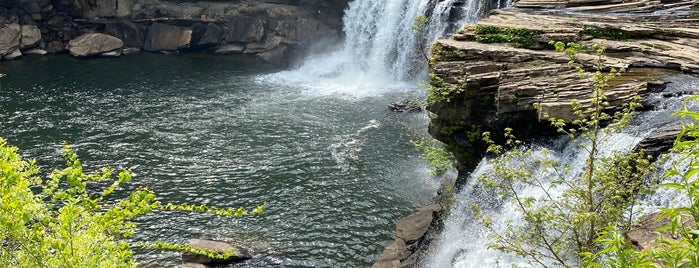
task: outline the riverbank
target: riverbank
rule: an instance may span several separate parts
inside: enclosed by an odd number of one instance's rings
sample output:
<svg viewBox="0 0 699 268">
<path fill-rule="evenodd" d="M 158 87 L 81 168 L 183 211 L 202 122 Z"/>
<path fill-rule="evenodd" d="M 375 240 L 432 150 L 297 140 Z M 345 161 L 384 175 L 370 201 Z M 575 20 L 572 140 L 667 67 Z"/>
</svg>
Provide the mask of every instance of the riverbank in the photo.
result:
<svg viewBox="0 0 699 268">
<path fill-rule="evenodd" d="M 339 42 L 342 36 L 342 15 L 349 2 L 345 0 L 327 1 L 233 1 L 229 2 L 213 1 L 141 0 L 98 0 L 32 1 L 0 0 L 0 59 L 9 60 L 28 55 L 38 55 L 68 53 L 78 57 L 93 56 L 118 56 L 140 50 L 153 52 L 174 53 L 187 50 L 206 51 L 215 54 L 244 54 L 278 66 L 285 66 L 306 55 L 310 49 L 326 43 Z"/>
</svg>

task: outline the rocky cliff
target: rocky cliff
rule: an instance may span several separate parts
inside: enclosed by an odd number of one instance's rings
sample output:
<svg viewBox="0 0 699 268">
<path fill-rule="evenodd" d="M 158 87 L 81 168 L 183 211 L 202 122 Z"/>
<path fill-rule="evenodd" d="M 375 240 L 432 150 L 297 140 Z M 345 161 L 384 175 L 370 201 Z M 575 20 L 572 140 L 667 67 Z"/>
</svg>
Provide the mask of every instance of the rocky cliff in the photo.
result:
<svg viewBox="0 0 699 268">
<path fill-rule="evenodd" d="M 509 8 L 493 11 L 488 18 L 467 26 L 450 39 L 437 41 L 434 45 L 430 70 L 432 74 L 431 86 L 445 95 L 427 108 L 435 115 L 429 128 L 432 135 L 450 145 L 457 156 L 462 170 L 472 167 L 481 158 L 485 146 L 479 139 L 481 131 L 490 131 L 497 139 L 506 127 L 513 128 L 520 139 L 555 133 L 549 125 L 547 116 L 566 119 L 572 118 L 571 100 L 579 100 L 584 106 L 591 96 L 592 81 L 580 78 L 576 71 L 568 66 L 569 57 L 555 50 L 549 40 L 586 44 L 601 43 L 607 48 L 603 56 L 602 67 L 607 70 L 613 67 L 627 69 L 623 75 L 611 81 L 606 93 L 612 109 L 619 108 L 622 104 L 663 83 L 655 82 L 665 74 L 675 72 L 699 75 L 699 5 L 697 1 L 665 0 L 661 1 L 649 0 L 622 1 L 612 0 L 589 1 L 543 0 L 521 0 Z M 594 70 L 595 54 L 578 54 L 585 69 Z"/>
<path fill-rule="evenodd" d="M 58 53 L 70 50 L 75 56 L 102 55 L 119 55 L 124 52 L 139 50 L 172 52 L 184 49 L 193 50 L 204 50 L 220 54 L 248 54 L 277 65 L 286 65 L 293 58 L 302 54 L 315 43 L 324 40 L 340 39 L 342 31 L 342 14 L 349 0 L 266 0 L 262 1 L 232 0 L 227 1 L 217 0 L 206 1 L 162 0 L 0 0 L 0 59 L 13 59 L 26 54 Z M 69 43 L 79 37 L 81 46 L 78 53 L 73 51 L 75 47 Z M 123 44 L 116 49 L 114 40 L 103 35 L 118 38 Z M 86 49 L 95 53 L 82 54 Z"/>
</svg>

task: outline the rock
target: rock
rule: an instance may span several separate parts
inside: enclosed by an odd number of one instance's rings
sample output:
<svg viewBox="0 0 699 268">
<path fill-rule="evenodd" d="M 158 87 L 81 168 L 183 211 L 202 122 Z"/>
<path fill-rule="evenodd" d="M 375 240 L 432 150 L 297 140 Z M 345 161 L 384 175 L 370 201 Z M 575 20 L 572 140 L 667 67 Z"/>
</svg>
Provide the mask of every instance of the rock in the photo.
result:
<svg viewBox="0 0 699 268">
<path fill-rule="evenodd" d="M 68 43 L 68 48 L 72 56 L 82 57 L 95 55 L 113 51 L 119 49 L 123 46 L 123 42 L 117 38 L 109 35 L 98 33 L 90 33 L 79 36 Z"/>
<path fill-rule="evenodd" d="M 99 54 L 100 56 L 111 57 L 117 57 L 122 55 L 122 52 L 118 50 L 114 50 L 116 51 L 112 51 Z"/>
<path fill-rule="evenodd" d="M 183 252 L 182 258 L 184 262 L 191 262 L 203 264 L 220 263 L 230 263 L 230 262 L 246 260 L 252 258 L 251 254 L 247 250 L 222 241 L 194 239 L 190 239 L 189 244 L 192 247 L 196 249 L 210 250 L 218 252 L 222 254 L 227 253 L 231 254 L 231 256 L 225 259 L 215 259 L 210 257 L 189 252 Z"/>
<path fill-rule="evenodd" d="M 241 45 L 229 44 L 231 45 L 226 45 L 220 46 L 216 48 L 214 53 L 217 54 L 221 54 L 225 55 L 230 54 L 242 54 L 245 49 L 245 45 Z"/>
<path fill-rule="evenodd" d="M 205 268 L 209 267 L 209 266 L 199 263 L 188 262 L 184 262 L 180 267 L 181 268 Z"/>
<path fill-rule="evenodd" d="M 206 25 L 206 27 L 203 36 L 197 41 L 197 45 L 214 45 L 219 44 L 222 42 L 223 30 L 222 28 L 213 23 L 210 23 Z"/>
<path fill-rule="evenodd" d="M 129 55 L 134 54 L 140 52 L 140 50 L 141 49 L 132 47 L 122 48 L 122 54 L 125 55 Z"/>
<path fill-rule="evenodd" d="M 38 44 L 41 39 L 41 32 L 39 28 L 35 25 L 22 25 L 21 28 L 21 41 L 20 46 L 21 48 L 25 48 L 32 47 Z"/>
<path fill-rule="evenodd" d="M 644 139 L 635 147 L 633 151 L 637 151 L 642 149 L 650 156 L 654 159 L 656 159 L 662 154 L 668 152 L 670 148 L 674 145 L 674 142 L 677 138 L 680 132 L 679 126 L 675 129 L 663 130 L 652 134 Z"/>
<path fill-rule="evenodd" d="M 35 49 L 31 49 L 24 51 L 25 56 L 26 55 L 37 55 L 41 56 L 42 55 L 46 55 L 48 53 L 47 51 L 42 49 L 34 48 Z"/>
<path fill-rule="evenodd" d="M 417 103 L 413 101 L 404 100 L 399 102 L 394 102 L 388 105 L 388 109 L 391 111 L 398 112 L 417 113 L 422 111 L 422 108 L 419 103 Z"/>
<path fill-rule="evenodd" d="M 137 25 L 129 21 L 123 20 L 119 21 L 111 22 L 107 23 L 105 27 L 105 34 L 111 35 L 120 39 L 123 41 L 125 46 L 134 47 L 144 47 L 145 36 L 144 31 Z"/>
<path fill-rule="evenodd" d="M 65 46 L 62 41 L 54 40 L 52 41 L 50 41 L 46 46 L 46 50 L 49 52 L 53 53 L 60 52 L 64 50 L 65 50 Z"/>
<path fill-rule="evenodd" d="M 4 56 L 15 51 L 20 45 L 21 35 L 21 26 L 16 23 L 11 23 L 13 24 L 8 24 L 1 28 L 0 29 L 0 56 Z"/>
<path fill-rule="evenodd" d="M 408 244 L 415 242 L 425 234 L 433 219 L 433 212 L 441 210 L 441 206 L 438 204 L 434 204 L 422 208 L 418 211 L 400 220 L 396 224 L 396 237 L 404 240 Z"/>
<path fill-rule="evenodd" d="M 640 219 L 639 223 L 635 226 L 626 234 L 626 238 L 630 241 L 633 247 L 637 250 L 646 250 L 653 247 L 660 238 L 672 240 L 678 239 L 668 231 L 664 231 L 658 232 L 657 229 L 661 227 L 669 225 L 670 223 L 669 219 L 665 217 L 663 218 L 659 218 L 660 212 L 656 212 L 644 216 Z M 694 220 L 690 217 L 685 217 L 682 224 L 687 227 L 696 227 Z"/>
<path fill-rule="evenodd" d="M 286 61 L 287 56 L 286 54 L 287 50 L 286 46 L 282 46 L 273 50 L 264 52 L 259 54 L 260 58 L 269 63 L 273 64 L 277 66 L 286 66 Z"/>
<path fill-rule="evenodd" d="M 188 28 L 169 25 L 156 22 L 151 25 L 145 40 L 144 50 L 148 51 L 171 50 L 177 50 L 186 47 L 190 44 L 192 30 Z"/>
<path fill-rule="evenodd" d="M 259 17 L 243 16 L 237 16 L 230 19 L 227 26 L 231 28 L 226 38 L 226 41 L 231 42 L 244 42 L 248 43 L 255 42 L 261 42 L 265 34 L 265 20 Z"/>
<path fill-rule="evenodd" d="M 6 60 L 12 60 L 21 57 L 22 55 L 21 50 L 20 52 L 19 48 L 15 48 L 7 54 L 2 58 Z"/>
</svg>

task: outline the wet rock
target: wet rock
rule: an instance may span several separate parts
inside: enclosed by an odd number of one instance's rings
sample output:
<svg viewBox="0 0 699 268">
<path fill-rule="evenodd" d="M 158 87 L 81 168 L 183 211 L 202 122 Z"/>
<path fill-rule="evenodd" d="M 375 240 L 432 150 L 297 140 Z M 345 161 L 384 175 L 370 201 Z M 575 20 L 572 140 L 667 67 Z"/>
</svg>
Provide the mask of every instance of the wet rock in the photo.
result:
<svg viewBox="0 0 699 268">
<path fill-rule="evenodd" d="M 162 23 L 153 23 L 149 29 L 145 41 L 144 50 L 149 51 L 172 50 L 177 50 L 189 46 L 191 38 L 192 30 L 189 28 L 170 25 Z"/>
<path fill-rule="evenodd" d="M 208 268 L 209 266 L 199 263 L 188 262 L 184 262 L 180 267 L 181 268 Z"/>
<path fill-rule="evenodd" d="M 214 23 L 210 23 L 206 25 L 204 32 L 200 39 L 197 41 L 197 45 L 213 45 L 220 44 L 222 41 L 223 33 L 223 29 L 215 24 Z"/>
<path fill-rule="evenodd" d="M 12 60 L 18 58 L 22 56 L 22 54 L 19 48 L 15 48 L 13 49 L 3 57 L 6 60 Z"/>
<path fill-rule="evenodd" d="M 396 112 L 401 112 L 414 113 L 421 112 L 422 108 L 419 103 L 417 103 L 413 101 L 403 100 L 405 101 L 395 102 L 388 105 L 389 110 Z"/>
<path fill-rule="evenodd" d="M 650 156 L 654 159 L 657 159 L 660 155 L 668 152 L 672 147 L 680 132 L 678 125 L 676 128 L 658 131 L 643 139 L 633 150 L 636 151 L 642 149 Z"/>
<path fill-rule="evenodd" d="M 287 46 L 282 46 L 273 50 L 264 52 L 259 55 L 261 59 L 262 59 L 269 63 L 279 66 L 285 66 L 286 64 L 286 60 L 287 56 L 286 54 L 287 50 Z"/>
<path fill-rule="evenodd" d="M 182 256 L 183 262 L 190 262 L 204 264 L 213 264 L 230 263 L 230 262 L 246 260 L 252 258 L 252 256 L 248 250 L 230 244 L 226 242 L 220 241 L 196 239 L 191 239 L 188 244 L 193 248 L 198 249 L 215 251 L 222 254 L 227 253 L 231 255 L 228 258 L 222 259 L 213 258 L 205 255 L 202 255 L 189 252 L 184 252 Z"/>
<path fill-rule="evenodd" d="M 425 235 L 435 219 L 434 214 L 442 210 L 441 204 L 433 204 L 420 209 L 416 212 L 400 220 L 396 224 L 396 238 L 387 245 L 382 253 L 372 266 L 372 268 L 385 268 L 408 267 L 416 265 L 415 261 L 414 252 L 419 248 L 419 244 Z"/>
<path fill-rule="evenodd" d="M 437 204 L 434 204 L 429 206 L 425 207 L 414 213 L 400 220 L 396 224 L 396 234 L 397 238 L 401 238 L 408 244 L 416 241 L 420 238 L 426 233 L 429 226 L 433 219 L 433 212 L 441 210 L 441 206 Z"/>
<path fill-rule="evenodd" d="M 68 44 L 68 49 L 73 56 L 82 57 L 101 54 L 119 49 L 123 46 L 123 42 L 117 38 L 109 35 L 98 33 L 89 33 L 80 36 L 72 40 Z"/>
<path fill-rule="evenodd" d="M 35 48 L 36 49 L 31 49 L 24 51 L 24 54 L 27 55 L 39 55 L 37 56 L 46 55 L 48 52 L 46 50 Z"/>
</svg>

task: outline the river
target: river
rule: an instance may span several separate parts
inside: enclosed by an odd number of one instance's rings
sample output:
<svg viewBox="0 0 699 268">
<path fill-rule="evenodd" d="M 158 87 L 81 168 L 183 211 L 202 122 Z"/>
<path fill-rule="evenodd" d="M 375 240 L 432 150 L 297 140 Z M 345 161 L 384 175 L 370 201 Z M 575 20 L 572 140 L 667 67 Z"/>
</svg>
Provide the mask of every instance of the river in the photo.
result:
<svg viewBox="0 0 699 268">
<path fill-rule="evenodd" d="M 274 266 L 369 266 L 394 234 L 394 221 L 430 199 L 438 183 L 408 141 L 426 136 L 427 117 L 423 114 L 399 114 L 388 111 L 387 103 L 411 97 L 417 88 L 366 91 L 358 95 L 339 93 L 319 94 L 306 88 L 266 82 L 266 75 L 279 71 L 254 60 L 238 57 L 215 57 L 197 54 L 176 55 L 140 54 L 119 58 L 76 59 L 63 56 L 2 62 L 0 73 L 8 74 L 0 82 L 0 135 L 21 149 L 22 156 L 38 159 L 44 173 L 65 164 L 60 155 L 61 141 L 70 142 L 90 171 L 106 165 L 116 168 L 134 167 L 135 178 L 116 196 L 122 196 L 135 187 L 147 187 L 155 191 L 161 202 L 191 203 L 252 208 L 267 201 L 266 212 L 258 217 L 230 218 L 167 212 L 159 212 L 140 218 L 136 240 L 184 242 L 191 238 L 213 238 L 234 241 L 255 251 L 255 258 L 242 265 L 255 267 Z M 148 251 L 137 255 L 138 261 L 147 266 L 174 266 L 180 261 L 175 253 Z"/>
</svg>

